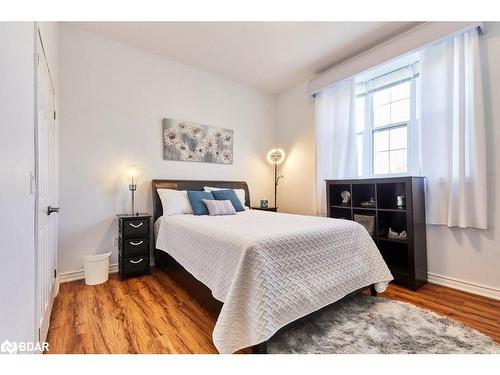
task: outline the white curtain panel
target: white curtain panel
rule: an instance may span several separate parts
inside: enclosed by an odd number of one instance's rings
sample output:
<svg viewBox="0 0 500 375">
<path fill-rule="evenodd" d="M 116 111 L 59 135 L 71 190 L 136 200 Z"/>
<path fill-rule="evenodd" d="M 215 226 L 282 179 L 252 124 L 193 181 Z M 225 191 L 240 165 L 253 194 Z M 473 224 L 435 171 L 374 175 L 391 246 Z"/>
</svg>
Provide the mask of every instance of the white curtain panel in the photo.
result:
<svg viewBox="0 0 500 375">
<path fill-rule="evenodd" d="M 427 48 L 421 53 L 421 80 L 420 167 L 421 173 L 427 178 L 426 199 L 427 223 L 445 225 L 451 227 L 473 227 L 483 229 L 487 229 L 487 186 L 485 128 L 478 29 L 474 29 Z"/>
<path fill-rule="evenodd" d="M 339 83 L 331 88 L 324 90 L 316 95 L 315 102 L 315 215 L 327 216 L 325 179 L 332 179 L 353 178 L 357 176 L 357 160 L 355 124 L 355 87 L 354 80 L 348 80 Z"/>
</svg>

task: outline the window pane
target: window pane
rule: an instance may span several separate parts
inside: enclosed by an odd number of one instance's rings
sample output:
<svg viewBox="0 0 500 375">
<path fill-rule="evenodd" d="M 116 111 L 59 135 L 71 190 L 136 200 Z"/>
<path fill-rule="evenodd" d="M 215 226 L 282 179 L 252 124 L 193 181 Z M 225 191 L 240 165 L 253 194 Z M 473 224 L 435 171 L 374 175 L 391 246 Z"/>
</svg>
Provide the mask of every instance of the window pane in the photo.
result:
<svg viewBox="0 0 500 375">
<path fill-rule="evenodd" d="M 408 81 L 401 84 L 392 87 L 391 90 L 391 100 L 392 102 L 411 97 L 410 96 L 410 81 Z"/>
<path fill-rule="evenodd" d="M 398 123 L 408 121 L 410 117 L 410 101 L 409 99 L 406 99 L 391 103 L 391 123 Z"/>
<path fill-rule="evenodd" d="M 378 152 L 374 154 L 374 174 L 388 174 L 389 172 L 389 151 L 385 151 L 383 152 Z"/>
<path fill-rule="evenodd" d="M 390 104 L 385 104 L 387 105 L 379 106 L 374 108 L 374 127 L 378 127 L 386 125 L 390 123 Z"/>
<path fill-rule="evenodd" d="M 403 126 L 373 132 L 373 174 L 404 173 L 407 171 L 407 127 Z"/>
<path fill-rule="evenodd" d="M 356 131 L 359 132 L 363 131 L 365 127 L 365 96 L 356 98 Z"/>
<path fill-rule="evenodd" d="M 398 127 L 390 130 L 390 148 L 391 150 L 398 149 L 407 148 L 407 127 L 405 126 L 403 127 Z"/>
<path fill-rule="evenodd" d="M 358 135 L 357 136 L 357 154 L 358 172 L 358 176 L 362 176 L 363 172 L 362 165 L 363 167 L 363 136 L 364 135 L 360 134 Z"/>
<path fill-rule="evenodd" d="M 377 131 L 373 133 L 373 145 L 374 153 L 380 152 L 381 151 L 385 151 L 389 150 L 389 136 L 390 130 L 383 130 L 381 131 Z"/>
<path fill-rule="evenodd" d="M 405 173 L 407 170 L 407 153 L 406 149 L 404 150 L 390 151 L 390 172 L 393 173 Z"/>
<path fill-rule="evenodd" d="M 373 94 L 374 102 L 374 106 L 377 107 L 382 105 L 387 104 L 390 102 L 390 89 L 386 89 L 377 91 Z"/>
</svg>

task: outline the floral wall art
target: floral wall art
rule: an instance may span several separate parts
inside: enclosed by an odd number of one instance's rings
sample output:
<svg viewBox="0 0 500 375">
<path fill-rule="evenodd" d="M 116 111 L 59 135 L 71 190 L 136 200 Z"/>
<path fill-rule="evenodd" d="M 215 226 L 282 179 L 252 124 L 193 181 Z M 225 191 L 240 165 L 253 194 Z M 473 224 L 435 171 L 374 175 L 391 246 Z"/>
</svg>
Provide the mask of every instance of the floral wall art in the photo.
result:
<svg viewBox="0 0 500 375">
<path fill-rule="evenodd" d="M 188 161 L 227 164 L 232 164 L 233 160 L 233 130 L 199 124 L 186 121 L 170 119 L 163 119 L 163 158 L 167 160 Z"/>
</svg>

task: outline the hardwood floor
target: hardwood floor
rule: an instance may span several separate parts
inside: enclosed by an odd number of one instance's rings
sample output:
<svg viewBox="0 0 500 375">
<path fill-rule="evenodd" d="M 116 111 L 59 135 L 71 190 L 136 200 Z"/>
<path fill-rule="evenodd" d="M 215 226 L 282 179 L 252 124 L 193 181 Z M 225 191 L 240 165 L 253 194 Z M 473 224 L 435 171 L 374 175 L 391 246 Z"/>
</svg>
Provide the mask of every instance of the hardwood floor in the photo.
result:
<svg viewBox="0 0 500 375">
<path fill-rule="evenodd" d="M 115 273 L 107 283 L 95 286 L 86 286 L 83 280 L 61 284 L 59 293 L 54 304 L 48 338 L 51 353 L 217 353 L 210 337 L 218 314 L 205 309 L 190 296 L 163 271 L 153 268 L 151 275 L 120 281 Z M 490 336 L 500 343 L 500 301 L 474 295 L 435 285 L 429 284 L 416 293 L 391 284 L 383 296 L 408 302 L 457 320 Z"/>
<path fill-rule="evenodd" d="M 120 281 L 116 273 L 111 275 L 107 283 L 95 286 L 86 286 L 83 280 L 62 284 L 54 304 L 48 338 L 50 353 L 218 353 L 212 343 L 211 335 L 217 316 L 202 307 L 162 271 L 153 268 L 150 276 L 146 276 Z"/>
</svg>

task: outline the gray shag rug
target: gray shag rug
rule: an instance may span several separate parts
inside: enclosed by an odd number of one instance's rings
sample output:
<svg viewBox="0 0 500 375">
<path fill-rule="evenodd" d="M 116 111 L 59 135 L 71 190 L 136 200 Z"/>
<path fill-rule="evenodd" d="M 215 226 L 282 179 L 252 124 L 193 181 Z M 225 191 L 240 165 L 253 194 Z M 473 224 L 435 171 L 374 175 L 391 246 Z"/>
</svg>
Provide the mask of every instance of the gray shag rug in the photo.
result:
<svg viewBox="0 0 500 375">
<path fill-rule="evenodd" d="M 458 322 L 440 316 L 432 312 L 407 303 L 379 297 L 371 297 L 356 295 L 342 300 L 310 317 L 293 324 L 273 337 L 268 343 L 268 353 L 327 354 L 367 354 L 372 353 L 393 354 L 417 353 L 421 354 L 446 353 L 500 353 L 500 346 L 487 336 Z"/>
</svg>

